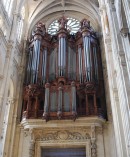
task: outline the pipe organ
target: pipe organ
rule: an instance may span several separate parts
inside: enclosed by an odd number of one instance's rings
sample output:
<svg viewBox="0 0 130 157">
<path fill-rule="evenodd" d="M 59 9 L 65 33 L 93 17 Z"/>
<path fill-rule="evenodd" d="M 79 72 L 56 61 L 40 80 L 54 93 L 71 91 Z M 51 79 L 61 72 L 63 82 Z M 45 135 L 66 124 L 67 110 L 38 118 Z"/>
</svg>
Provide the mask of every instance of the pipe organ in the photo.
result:
<svg viewBox="0 0 130 157">
<path fill-rule="evenodd" d="M 32 34 L 31 40 L 29 41 L 28 58 L 26 72 L 23 94 L 23 105 L 22 118 L 45 118 L 46 120 L 57 119 L 75 119 L 81 116 L 101 116 L 102 118 L 106 118 L 106 111 L 102 71 L 100 51 L 98 38 L 90 25 L 90 23 L 87 19 L 83 19 L 80 24 L 81 24 L 80 30 L 75 34 L 70 34 L 70 31 L 67 27 L 67 19 L 64 17 L 62 17 L 58 20 L 59 24 L 59 29 L 55 35 L 51 35 L 46 32 L 45 25 L 39 22 L 36 26 L 36 28 Z"/>
</svg>

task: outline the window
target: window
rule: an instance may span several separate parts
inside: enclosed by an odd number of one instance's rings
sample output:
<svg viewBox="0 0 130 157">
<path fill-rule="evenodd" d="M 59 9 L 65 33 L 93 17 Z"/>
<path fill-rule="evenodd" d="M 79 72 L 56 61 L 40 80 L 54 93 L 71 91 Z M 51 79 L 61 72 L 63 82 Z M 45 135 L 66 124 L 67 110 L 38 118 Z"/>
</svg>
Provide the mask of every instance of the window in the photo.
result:
<svg viewBox="0 0 130 157">
<path fill-rule="evenodd" d="M 10 16 L 13 2 L 13 0 L 3 0 L 3 4 L 5 8 L 5 9 L 9 16 Z"/>
<path fill-rule="evenodd" d="M 70 34 L 74 34 L 77 33 L 80 28 L 80 22 L 76 19 L 69 17 L 66 19 L 68 20 L 67 25 L 67 30 L 71 31 L 70 32 Z M 48 33 L 52 35 L 55 35 L 59 29 L 59 25 L 58 20 L 54 20 L 56 21 L 53 21 L 50 25 L 48 29 Z"/>
<path fill-rule="evenodd" d="M 25 8 L 23 7 L 21 11 L 20 18 L 18 22 L 17 35 L 17 39 L 19 43 L 21 40 L 22 33 L 24 20 L 25 16 Z"/>
</svg>

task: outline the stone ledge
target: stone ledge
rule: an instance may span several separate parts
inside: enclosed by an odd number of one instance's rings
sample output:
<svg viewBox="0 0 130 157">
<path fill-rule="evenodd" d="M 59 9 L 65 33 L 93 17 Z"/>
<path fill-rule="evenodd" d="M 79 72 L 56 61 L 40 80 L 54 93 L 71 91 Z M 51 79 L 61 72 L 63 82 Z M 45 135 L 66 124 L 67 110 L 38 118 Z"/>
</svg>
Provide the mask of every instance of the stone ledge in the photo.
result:
<svg viewBox="0 0 130 157">
<path fill-rule="evenodd" d="M 81 117 L 77 119 L 76 120 L 75 122 L 71 120 L 53 120 L 46 122 L 45 120 L 39 119 L 28 119 L 22 120 L 21 125 L 24 129 L 28 129 L 43 128 L 53 128 L 51 127 L 55 128 L 60 127 L 64 128 L 69 127 L 75 127 L 79 126 L 80 127 L 85 127 L 83 126 L 87 127 L 88 125 L 88 127 L 93 125 L 98 127 L 102 127 L 103 123 L 104 125 L 105 123 L 107 121 L 102 118 L 98 117 L 94 116 L 96 117 Z"/>
</svg>

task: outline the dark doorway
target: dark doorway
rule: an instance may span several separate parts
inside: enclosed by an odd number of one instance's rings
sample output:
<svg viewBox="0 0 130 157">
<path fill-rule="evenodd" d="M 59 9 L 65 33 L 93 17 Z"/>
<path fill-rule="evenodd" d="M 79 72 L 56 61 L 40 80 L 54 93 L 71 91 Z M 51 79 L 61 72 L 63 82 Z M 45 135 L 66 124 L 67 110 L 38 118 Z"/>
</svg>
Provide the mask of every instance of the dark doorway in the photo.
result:
<svg viewBox="0 0 130 157">
<path fill-rule="evenodd" d="M 84 148 L 42 148 L 42 150 L 41 157 L 86 157 L 86 149 Z"/>
</svg>

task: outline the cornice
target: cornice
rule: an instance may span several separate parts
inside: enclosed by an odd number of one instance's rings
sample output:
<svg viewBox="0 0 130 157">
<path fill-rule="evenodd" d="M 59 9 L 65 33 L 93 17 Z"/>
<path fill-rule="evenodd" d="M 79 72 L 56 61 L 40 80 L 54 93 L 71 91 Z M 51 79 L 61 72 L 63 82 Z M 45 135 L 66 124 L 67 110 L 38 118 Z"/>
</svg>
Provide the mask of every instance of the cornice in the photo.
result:
<svg viewBox="0 0 130 157">
<path fill-rule="evenodd" d="M 39 119 L 26 119 L 22 120 L 21 125 L 22 127 L 23 125 L 24 129 L 29 129 L 44 128 L 53 128 L 51 127 L 55 128 L 59 127 L 59 128 L 63 127 L 62 128 L 70 127 L 74 126 L 72 127 L 82 127 L 87 126 L 85 127 L 89 126 L 88 127 L 92 125 L 94 125 L 98 127 L 102 127 L 102 125 L 104 125 L 106 121 L 103 119 L 96 116 L 94 117 L 84 117 L 78 118 L 75 122 L 71 120 L 53 120 L 46 122 L 45 120 Z"/>
</svg>

